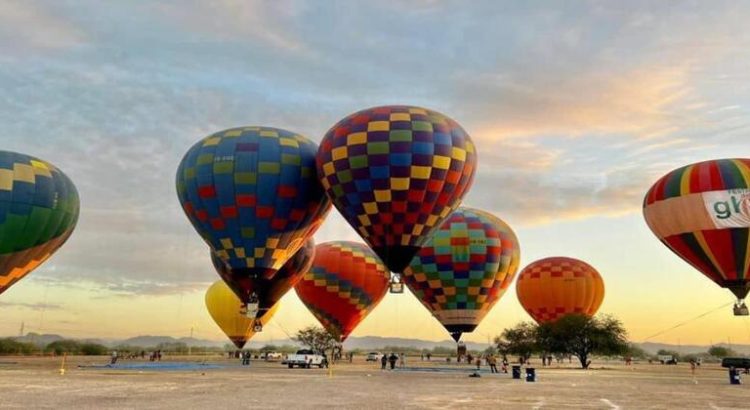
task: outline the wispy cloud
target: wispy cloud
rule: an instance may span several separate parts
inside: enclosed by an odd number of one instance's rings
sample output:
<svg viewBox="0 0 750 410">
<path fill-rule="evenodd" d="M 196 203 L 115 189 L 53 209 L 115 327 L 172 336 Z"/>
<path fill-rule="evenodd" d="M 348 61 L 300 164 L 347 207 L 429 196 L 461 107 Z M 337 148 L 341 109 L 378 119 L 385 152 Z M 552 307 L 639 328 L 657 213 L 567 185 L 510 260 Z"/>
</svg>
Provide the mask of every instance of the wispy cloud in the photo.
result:
<svg viewBox="0 0 750 410">
<path fill-rule="evenodd" d="M 39 311 L 42 310 L 56 311 L 60 311 L 65 309 L 62 305 L 56 304 L 34 303 L 8 302 L 0 301 L 0 307 L 9 308 L 19 308 Z"/>
</svg>

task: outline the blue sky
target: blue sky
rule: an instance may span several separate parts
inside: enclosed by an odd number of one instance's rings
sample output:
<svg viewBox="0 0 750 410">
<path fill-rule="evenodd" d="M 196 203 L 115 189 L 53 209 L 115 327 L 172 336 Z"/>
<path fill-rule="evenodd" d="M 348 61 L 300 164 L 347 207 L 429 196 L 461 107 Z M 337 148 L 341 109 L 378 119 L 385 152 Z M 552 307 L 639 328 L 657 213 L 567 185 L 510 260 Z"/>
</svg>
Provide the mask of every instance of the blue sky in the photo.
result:
<svg viewBox="0 0 750 410">
<path fill-rule="evenodd" d="M 23 320 L 29 330 L 109 337 L 161 332 L 181 336 L 194 326 L 204 338 L 222 338 L 203 308 L 203 292 L 214 279 L 206 248 L 180 211 L 174 191 L 174 172 L 184 152 L 198 139 L 217 130 L 242 125 L 268 125 L 294 130 L 318 141 L 335 121 L 360 108 L 392 103 L 420 105 L 443 112 L 460 122 L 479 146 L 479 167 L 474 188 L 464 203 L 493 212 L 515 227 L 521 241 L 523 266 L 540 257 L 561 254 L 586 259 L 601 271 L 608 289 L 602 310 L 622 318 L 636 340 L 731 301 L 731 297 L 671 254 L 649 232 L 639 213 L 643 194 L 658 177 L 681 164 L 712 158 L 750 155 L 750 80 L 748 5 L 740 2 L 495 2 L 423 1 L 406 2 L 196 1 L 148 2 L 0 1 L 0 148 L 39 156 L 59 166 L 77 183 L 82 199 L 81 221 L 71 240 L 53 259 L 0 297 L 0 334 L 14 334 Z M 378 334 L 443 339 L 448 335 L 410 295 L 391 295 L 353 335 Z M 656 339 L 704 343 L 733 336 L 750 344 L 749 324 L 724 310 Z M 527 317 L 510 290 L 469 340 L 483 341 L 490 334 Z M 288 295 L 272 329 L 257 338 L 276 338 L 314 321 L 294 295 Z M 334 212 L 315 239 L 319 242 L 358 237 Z"/>
</svg>

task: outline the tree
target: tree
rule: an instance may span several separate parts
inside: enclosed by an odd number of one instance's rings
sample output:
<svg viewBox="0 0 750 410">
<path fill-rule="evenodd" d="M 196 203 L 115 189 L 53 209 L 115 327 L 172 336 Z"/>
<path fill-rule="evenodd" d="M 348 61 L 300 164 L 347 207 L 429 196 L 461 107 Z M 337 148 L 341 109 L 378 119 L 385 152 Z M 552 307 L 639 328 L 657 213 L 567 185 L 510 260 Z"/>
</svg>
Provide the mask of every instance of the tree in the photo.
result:
<svg viewBox="0 0 750 410">
<path fill-rule="evenodd" d="M 587 369 L 590 364 L 589 356 L 593 354 L 612 355 L 627 353 L 628 345 L 626 331 L 620 321 L 612 317 L 595 318 L 580 314 L 568 314 L 554 322 L 542 324 L 536 334 L 541 334 L 545 336 L 546 349 L 554 353 L 566 353 L 574 355 L 579 358 L 582 368 Z"/>
<path fill-rule="evenodd" d="M 522 322 L 514 327 L 504 330 L 501 335 L 495 338 L 494 341 L 499 353 L 504 356 L 510 355 L 517 355 L 524 363 L 528 360 L 534 352 L 539 350 L 537 342 L 537 331 L 533 324 L 526 322 Z"/>
<path fill-rule="evenodd" d="M 309 326 L 298 331 L 294 339 L 296 341 L 308 347 L 314 351 L 321 353 L 333 350 L 338 344 L 338 340 L 321 327 L 313 326 Z"/>
<path fill-rule="evenodd" d="M 721 346 L 711 346 L 708 351 L 709 355 L 719 358 L 723 358 L 731 356 L 736 356 L 736 352 L 729 348 Z"/>
</svg>

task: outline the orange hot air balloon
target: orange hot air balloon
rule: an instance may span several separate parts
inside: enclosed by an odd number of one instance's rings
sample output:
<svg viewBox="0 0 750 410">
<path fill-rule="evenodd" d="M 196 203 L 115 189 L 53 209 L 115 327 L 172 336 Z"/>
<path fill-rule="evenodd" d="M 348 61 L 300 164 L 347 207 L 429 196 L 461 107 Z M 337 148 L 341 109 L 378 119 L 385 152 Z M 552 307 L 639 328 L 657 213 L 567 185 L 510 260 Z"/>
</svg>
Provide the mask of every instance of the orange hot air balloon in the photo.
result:
<svg viewBox="0 0 750 410">
<path fill-rule="evenodd" d="M 516 286 L 518 298 L 522 306 L 538 324 L 552 322 L 567 314 L 584 314 L 592 317 L 599 309 L 604 297 L 604 283 L 599 273 L 590 265 L 577 259 L 565 257 L 550 257 L 533 262 L 520 273 Z"/>
<path fill-rule="evenodd" d="M 332 336 L 343 342 L 354 329 L 379 303 L 387 292 L 389 285 L 389 271 L 377 256 L 366 245 L 352 242 L 337 241 L 320 244 L 315 249 L 315 257 L 311 268 L 295 286 L 295 290 L 302 301 Z"/>
<path fill-rule="evenodd" d="M 248 340 L 256 333 L 254 328 L 256 319 L 250 318 L 240 313 L 240 309 L 243 303 L 240 300 L 224 281 L 220 280 L 209 287 L 205 296 L 205 303 L 210 315 L 221 329 L 238 349 L 242 349 Z M 281 304 L 277 303 L 267 311 L 258 319 L 262 325 L 267 324 L 271 319 Z"/>
</svg>

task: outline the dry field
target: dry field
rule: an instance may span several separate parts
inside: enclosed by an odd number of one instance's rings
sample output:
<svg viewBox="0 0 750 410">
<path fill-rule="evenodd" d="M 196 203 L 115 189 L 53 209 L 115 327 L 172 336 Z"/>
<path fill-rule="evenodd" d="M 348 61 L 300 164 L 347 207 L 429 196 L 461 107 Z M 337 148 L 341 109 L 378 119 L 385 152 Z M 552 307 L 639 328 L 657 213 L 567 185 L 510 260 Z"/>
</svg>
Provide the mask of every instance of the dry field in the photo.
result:
<svg viewBox="0 0 750 410">
<path fill-rule="evenodd" d="M 97 409 L 131 408 L 136 409 L 245 408 L 280 409 L 303 408 L 355 408 L 360 409 L 399 408 L 454 409 L 463 408 L 552 409 L 750 409 L 750 386 L 729 385 L 726 371 L 714 365 L 704 365 L 693 379 L 688 365 L 669 366 L 641 364 L 626 367 L 618 363 L 595 363 L 593 370 L 585 371 L 569 368 L 538 369 L 537 383 L 514 380 L 507 374 L 493 375 L 484 372 L 481 378 L 469 378 L 470 366 L 463 372 L 455 371 L 457 367 L 443 365 L 444 371 L 379 371 L 379 365 L 365 363 L 363 358 L 356 358 L 353 364 L 346 363 L 335 366 L 331 375 L 326 369 L 288 369 L 278 363 L 253 362 L 250 367 L 241 367 L 236 360 L 213 358 L 206 361 L 222 368 L 198 369 L 198 358 L 178 358 L 176 362 L 194 361 L 196 369 L 170 371 L 156 370 L 79 369 L 77 365 L 104 364 L 107 358 L 77 357 L 69 358 L 64 376 L 59 373 L 60 358 L 28 358 L 0 357 L 0 409 L 54 408 Z M 439 366 L 410 359 L 409 366 Z M 144 362 L 124 361 L 127 366 Z"/>
</svg>

